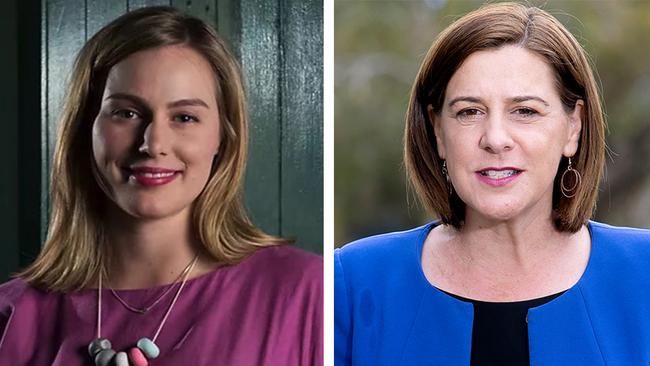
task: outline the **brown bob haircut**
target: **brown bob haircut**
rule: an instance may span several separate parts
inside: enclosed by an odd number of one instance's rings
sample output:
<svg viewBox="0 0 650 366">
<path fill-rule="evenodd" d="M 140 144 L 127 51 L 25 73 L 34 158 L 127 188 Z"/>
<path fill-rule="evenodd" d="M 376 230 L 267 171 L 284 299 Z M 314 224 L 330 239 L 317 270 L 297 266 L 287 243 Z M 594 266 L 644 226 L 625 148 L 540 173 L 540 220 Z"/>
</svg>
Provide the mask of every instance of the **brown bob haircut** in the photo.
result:
<svg viewBox="0 0 650 366">
<path fill-rule="evenodd" d="M 564 107 L 567 112 L 574 110 L 577 100 L 583 100 L 582 128 L 577 152 L 572 158 L 573 167 L 582 175 L 582 181 L 572 198 L 563 197 L 560 190 L 560 178 L 567 166 L 567 159 L 562 158 L 554 183 L 552 219 L 556 228 L 563 232 L 576 232 L 591 216 L 595 207 L 600 179 L 603 171 L 605 148 L 605 126 L 600 97 L 593 73 L 584 50 L 568 30 L 553 16 L 538 8 L 515 3 L 499 3 L 484 6 L 458 19 L 440 34 L 429 50 L 420 68 L 412 89 L 406 117 L 404 158 L 409 177 L 426 208 L 440 217 L 441 221 L 458 229 L 463 227 L 465 215 L 465 204 L 452 189 L 451 194 L 442 170 L 443 161 L 439 158 L 433 124 L 428 116 L 427 109 L 430 104 L 435 114 L 439 114 L 442 108 L 448 82 L 467 57 L 475 52 L 510 45 L 521 47 L 542 56 L 554 71 L 557 87 Z M 567 186 L 572 186 L 575 182 L 567 181 Z"/>
<path fill-rule="evenodd" d="M 65 98 L 65 104 L 59 123 L 56 150 L 53 159 L 50 187 L 51 191 L 52 209 L 46 241 L 36 261 L 19 275 L 32 285 L 50 290 L 66 291 L 86 287 L 98 277 L 110 256 L 103 225 L 103 217 L 109 199 L 101 188 L 96 175 L 92 149 L 92 124 L 99 110 L 107 77 L 112 67 L 136 52 L 165 46 L 180 45 L 193 49 L 203 56 L 212 67 L 222 139 L 217 156 L 213 162 L 211 175 L 203 190 L 193 203 L 192 212 L 193 230 L 212 258 L 225 264 L 236 264 L 260 247 L 287 242 L 264 233 L 253 225 L 248 218 L 241 199 L 241 183 L 247 157 L 248 119 L 243 84 L 238 64 L 225 43 L 210 26 L 201 20 L 170 7 L 148 7 L 124 14 L 104 27 L 83 46 L 76 59 Z"/>
</svg>

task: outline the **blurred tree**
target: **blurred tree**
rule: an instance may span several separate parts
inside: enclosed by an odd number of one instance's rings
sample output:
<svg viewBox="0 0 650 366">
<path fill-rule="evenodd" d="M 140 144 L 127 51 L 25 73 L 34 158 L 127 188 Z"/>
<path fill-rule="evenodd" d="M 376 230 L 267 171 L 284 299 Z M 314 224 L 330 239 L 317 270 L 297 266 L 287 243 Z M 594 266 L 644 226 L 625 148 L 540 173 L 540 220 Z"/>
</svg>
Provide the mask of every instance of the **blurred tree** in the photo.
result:
<svg viewBox="0 0 650 366">
<path fill-rule="evenodd" d="M 405 111 L 411 86 L 424 55 L 439 32 L 460 16 L 482 5 L 484 1 L 460 1 L 425 0 L 421 1 L 335 1 L 335 239 L 338 246 L 360 237 L 383 232 L 409 228 L 431 220 L 408 185 L 402 162 L 402 143 Z M 650 74 L 650 1 L 528 1 L 554 14 L 578 39 L 590 55 L 601 81 L 609 128 L 608 141 L 610 152 L 595 219 L 618 225 L 650 227 Z"/>
</svg>

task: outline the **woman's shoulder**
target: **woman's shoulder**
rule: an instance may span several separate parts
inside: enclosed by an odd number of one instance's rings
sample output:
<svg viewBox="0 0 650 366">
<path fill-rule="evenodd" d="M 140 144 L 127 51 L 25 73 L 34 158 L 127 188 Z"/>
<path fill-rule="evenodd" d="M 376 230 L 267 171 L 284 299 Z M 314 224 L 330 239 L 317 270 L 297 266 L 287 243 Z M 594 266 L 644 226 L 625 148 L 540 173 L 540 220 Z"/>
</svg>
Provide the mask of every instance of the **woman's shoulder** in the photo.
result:
<svg viewBox="0 0 650 366">
<path fill-rule="evenodd" d="M 620 274 L 619 280 L 626 276 L 637 279 L 639 279 L 639 273 L 650 273 L 646 269 L 650 267 L 650 230 L 644 229 L 625 227 L 619 227 L 597 222 L 590 221 L 589 226 L 592 237 L 592 251 L 594 258 L 594 263 L 601 263 L 595 268 L 607 269 L 607 272 L 614 270 Z M 647 278 L 648 283 L 650 286 L 650 276 L 643 275 Z"/>
<path fill-rule="evenodd" d="M 61 294 L 57 292 L 50 292 L 36 288 L 31 285 L 21 278 L 15 278 L 0 285 L 0 322 L 3 317 L 9 317 L 14 309 L 19 308 L 23 310 L 38 311 L 42 310 L 43 306 L 46 306 L 56 300 Z"/>
<path fill-rule="evenodd" d="M 335 250 L 334 261 L 335 287 L 341 287 L 344 283 L 346 287 L 373 288 L 377 291 L 392 291 L 403 294 L 407 292 L 411 293 L 415 286 L 425 282 L 415 280 L 422 277 L 419 259 L 423 243 L 435 223 L 432 223 L 404 231 L 388 233 L 365 238 L 355 241 Z M 395 280 L 406 278 L 411 279 L 407 281 Z"/>
<path fill-rule="evenodd" d="M 590 221 L 589 226 L 592 236 L 592 240 L 598 244 L 604 244 L 605 248 L 611 250 L 640 251 L 650 253 L 650 230 L 646 229 L 614 226 L 594 221 Z"/>
<path fill-rule="evenodd" d="M 20 278 L 14 278 L 0 285 L 0 306 L 6 303 L 13 302 L 23 294 L 28 288 L 28 286 L 26 282 Z"/>
<path fill-rule="evenodd" d="M 644 327 L 650 325 L 650 318 L 647 310 L 650 303 L 650 292 L 645 291 L 650 285 L 650 230 L 625 227 L 618 227 L 601 223 L 590 221 L 589 226 L 592 237 L 592 247 L 590 259 L 582 278 L 578 283 L 580 298 L 584 301 L 591 314 L 600 314 L 595 316 L 601 325 L 600 329 L 603 334 L 608 335 L 606 329 L 612 329 L 626 323 L 629 319 L 635 319 L 635 324 Z"/>
<path fill-rule="evenodd" d="M 377 262 L 383 262 L 387 261 L 394 262 L 403 258 L 410 257 L 414 251 L 418 251 L 434 223 L 432 223 L 404 231 L 392 232 L 368 237 L 357 240 L 343 246 L 335 250 L 336 261 L 340 261 L 352 264 L 359 263 L 357 264 L 366 263 L 373 266 Z"/>
<path fill-rule="evenodd" d="M 30 334 L 35 328 L 38 321 L 38 314 L 44 313 L 48 313 L 50 309 L 44 308 L 53 298 L 50 293 L 36 289 L 20 278 L 16 278 L 0 285 L 0 349 L 6 341 L 5 337 L 9 328 L 16 329 L 23 334 Z"/>
<path fill-rule="evenodd" d="M 298 271 L 308 270 L 307 271 L 322 269 L 323 265 L 322 257 L 316 254 L 291 245 L 274 245 L 257 250 L 248 260 L 252 262 L 257 266 L 262 265 L 269 266 L 275 269 L 283 271 L 289 267 L 293 270 Z"/>
<path fill-rule="evenodd" d="M 592 231 L 598 231 L 606 234 L 615 235 L 622 235 L 648 239 L 646 238 L 650 237 L 650 229 L 611 225 L 606 223 L 590 220 L 589 222 L 589 226 Z"/>
<path fill-rule="evenodd" d="M 28 301 L 33 302 L 43 297 L 44 292 L 37 289 L 31 286 L 21 278 L 14 278 L 0 285 L 0 317 L 8 307 L 13 307 L 22 302 Z"/>
<path fill-rule="evenodd" d="M 323 260 L 321 256 L 296 247 L 291 245 L 276 245 L 258 249 L 258 250 L 245 260 L 231 269 L 233 271 L 250 278 L 257 278 L 257 281 L 264 282 L 280 283 L 288 286 L 295 285 L 322 285 L 323 277 Z"/>
</svg>

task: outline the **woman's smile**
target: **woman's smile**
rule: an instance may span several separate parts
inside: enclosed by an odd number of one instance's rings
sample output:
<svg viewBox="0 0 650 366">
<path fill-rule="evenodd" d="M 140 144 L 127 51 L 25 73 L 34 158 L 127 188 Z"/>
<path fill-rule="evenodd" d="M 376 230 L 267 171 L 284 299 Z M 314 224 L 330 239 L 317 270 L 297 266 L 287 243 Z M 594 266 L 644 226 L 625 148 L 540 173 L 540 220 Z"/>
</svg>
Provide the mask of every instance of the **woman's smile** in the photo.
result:
<svg viewBox="0 0 650 366">
<path fill-rule="evenodd" d="M 128 176 L 128 181 L 145 187 L 153 187 L 165 185 L 175 180 L 183 171 L 163 168 L 159 167 L 143 166 L 138 166 L 125 169 Z"/>
<path fill-rule="evenodd" d="M 516 168 L 507 167 L 503 168 L 497 168 L 489 167 L 491 168 L 486 168 L 476 171 L 477 178 L 483 183 L 493 187 L 500 187 L 508 185 L 516 180 L 524 171 Z"/>
</svg>

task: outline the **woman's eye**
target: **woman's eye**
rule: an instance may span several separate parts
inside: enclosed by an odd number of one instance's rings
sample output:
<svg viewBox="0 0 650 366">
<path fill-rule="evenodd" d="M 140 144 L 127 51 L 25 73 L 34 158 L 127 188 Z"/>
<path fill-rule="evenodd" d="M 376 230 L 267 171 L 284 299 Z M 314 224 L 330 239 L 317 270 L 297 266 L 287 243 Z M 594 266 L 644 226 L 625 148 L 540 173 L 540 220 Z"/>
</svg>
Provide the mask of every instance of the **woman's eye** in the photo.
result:
<svg viewBox="0 0 650 366">
<path fill-rule="evenodd" d="M 528 108 L 519 108 L 514 111 L 515 113 L 516 114 L 523 117 L 529 117 L 539 114 L 534 109 Z"/>
<path fill-rule="evenodd" d="M 113 116 L 123 119 L 132 119 L 139 118 L 139 113 L 132 110 L 114 110 L 112 113 Z"/>
<path fill-rule="evenodd" d="M 178 122 L 185 123 L 194 122 L 198 122 L 198 118 L 197 118 L 194 116 L 187 114 L 179 114 L 174 117 L 174 120 Z"/>
<path fill-rule="evenodd" d="M 460 120 L 476 120 L 480 118 L 484 115 L 484 112 L 478 109 L 474 108 L 467 108 L 458 112 L 456 115 Z"/>
</svg>

